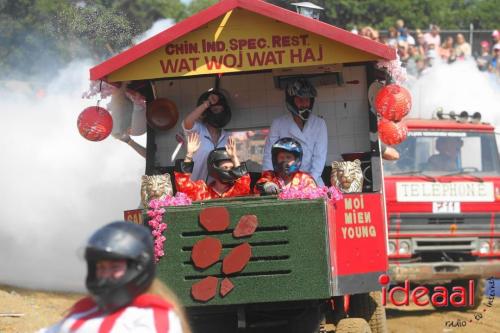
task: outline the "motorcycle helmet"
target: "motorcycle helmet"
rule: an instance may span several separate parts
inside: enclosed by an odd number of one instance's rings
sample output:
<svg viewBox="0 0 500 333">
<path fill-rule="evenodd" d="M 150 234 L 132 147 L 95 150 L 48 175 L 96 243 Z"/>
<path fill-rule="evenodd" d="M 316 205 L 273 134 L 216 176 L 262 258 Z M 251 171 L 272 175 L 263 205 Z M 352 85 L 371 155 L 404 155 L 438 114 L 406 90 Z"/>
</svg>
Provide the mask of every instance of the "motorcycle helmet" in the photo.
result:
<svg viewBox="0 0 500 333">
<path fill-rule="evenodd" d="M 303 154 L 303 150 L 300 143 L 296 140 L 292 138 L 286 137 L 278 140 L 272 145 L 271 153 L 274 172 L 281 173 L 288 175 L 297 172 L 300 168 Z M 295 156 L 295 160 L 290 166 L 286 163 L 278 163 L 277 158 L 279 151 L 283 151 L 291 153 Z"/>
<path fill-rule="evenodd" d="M 135 297 L 139 295 L 149 288 L 155 276 L 154 245 L 150 231 L 146 227 L 129 222 L 121 221 L 111 223 L 96 231 L 90 238 L 85 250 L 85 258 L 87 262 L 88 270 L 86 281 L 86 286 L 91 296 L 97 304 L 99 308 L 105 312 L 112 312 L 131 303 Z M 125 274 L 119 278 L 97 278 L 97 262 L 101 260 L 119 260 L 126 259 L 127 267 Z"/>
<path fill-rule="evenodd" d="M 213 94 L 218 96 L 218 100 L 217 104 L 211 106 L 204 112 L 203 116 L 204 121 L 216 128 L 223 128 L 228 124 L 231 119 L 231 110 L 226 98 L 222 93 L 213 89 L 211 89 L 206 92 L 202 94 L 199 98 L 197 102 L 197 107 L 203 103 L 207 100 L 209 96 Z M 212 106 L 222 106 L 223 110 L 217 114 L 212 111 Z"/>
<path fill-rule="evenodd" d="M 287 108 L 292 114 L 297 116 L 304 121 L 308 119 L 312 111 L 314 103 L 315 97 L 317 96 L 317 92 L 315 88 L 308 80 L 303 78 L 299 78 L 294 81 L 290 82 L 287 86 L 286 91 L 286 104 Z M 308 108 L 299 109 L 296 105 L 294 100 L 296 96 L 310 99 L 310 104 Z"/>
<path fill-rule="evenodd" d="M 225 148 L 218 148 L 211 151 L 207 158 L 207 164 L 208 174 L 215 179 L 223 183 L 233 183 L 239 177 L 231 170 L 226 170 L 219 167 L 220 163 L 224 161 L 231 161 L 231 159 Z"/>
</svg>

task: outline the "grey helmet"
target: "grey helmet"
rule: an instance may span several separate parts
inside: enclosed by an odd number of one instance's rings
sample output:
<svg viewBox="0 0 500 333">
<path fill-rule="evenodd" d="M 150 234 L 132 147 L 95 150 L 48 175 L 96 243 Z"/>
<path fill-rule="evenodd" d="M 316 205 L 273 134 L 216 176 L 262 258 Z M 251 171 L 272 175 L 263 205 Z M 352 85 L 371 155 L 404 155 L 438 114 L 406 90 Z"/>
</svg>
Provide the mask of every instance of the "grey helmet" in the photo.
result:
<svg viewBox="0 0 500 333">
<path fill-rule="evenodd" d="M 90 294 L 100 309 L 107 313 L 112 312 L 131 303 L 133 299 L 148 289 L 152 283 L 155 275 L 154 246 L 152 235 L 148 228 L 130 222 L 120 221 L 111 223 L 101 228 L 94 233 L 89 240 L 85 250 L 85 258 L 87 262 L 88 270 L 86 281 L 86 286 Z M 96 275 L 96 265 L 99 260 L 118 260 L 123 259 L 127 261 L 127 269 L 124 275 L 117 279 L 98 279 Z"/>
<path fill-rule="evenodd" d="M 287 85 L 286 92 L 286 104 L 287 108 L 292 114 L 297 116 L 304 121 L 308 119 L 311 114 L 317 92 L 315 88 L 307 79 L 303 78 L 299 78 L 291 82 Z M 294 99 L 296 96 L 310 99 L 310 106 L 305 109 L 299 109 L 296 105 Z"/>
</svg>

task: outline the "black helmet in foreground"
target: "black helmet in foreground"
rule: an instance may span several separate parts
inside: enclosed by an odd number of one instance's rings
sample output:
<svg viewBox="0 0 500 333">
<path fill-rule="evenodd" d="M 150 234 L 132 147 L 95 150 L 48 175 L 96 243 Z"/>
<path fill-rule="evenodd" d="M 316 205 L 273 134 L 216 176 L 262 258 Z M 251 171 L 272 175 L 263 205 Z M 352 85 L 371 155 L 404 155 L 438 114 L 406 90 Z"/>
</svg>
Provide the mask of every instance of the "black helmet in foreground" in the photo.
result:
<svg viewBox="0 0 500 333">
<path fill-rule="evenodd" d="M 241 175 L 233 170 L 226 170 L 219 167 L 219 164 L 224 161 L 231 161 L 231 158 L 227 152 L 225 148 L 218 148 L 211 151 L 207 158 L 207 164 L 208 174 L 215 179 L 216 179 L 223 183 L 234 183 Z"/>
<path fill-rule="evenodd" d="M 308 119 L 312 111 L 315 99 L 317 92 L 314 86 L 307 79 L 303 78 L 298 78 L 287 85 L 285 94 L 286 96 L 286 106 L 289 111 L 300 118 L 304 121 Z M 300 109 L 297 106 L 294 101 L 295 97 L 309 98 L 310 102 L 309 107 Z"/>
<path fill-rule="evenodd" d="M 109 313 L 129 304 L 132 300 L 150 287 L 155 276 L 154 245 L 152 236 L 148 228 L 129 222 L 122 221 L 111 223 L 101 228 L 94 233 L 89 240 L 85 252 L 85 257 L 88 267 L 86 286 L 91 296 L 102 310 Z M 123 258 L 127 263 L 126 273 L 118 279 L 98 279 L 96 275 L 96 263 L 101 260 L 118 260 Z"/>
</svg>

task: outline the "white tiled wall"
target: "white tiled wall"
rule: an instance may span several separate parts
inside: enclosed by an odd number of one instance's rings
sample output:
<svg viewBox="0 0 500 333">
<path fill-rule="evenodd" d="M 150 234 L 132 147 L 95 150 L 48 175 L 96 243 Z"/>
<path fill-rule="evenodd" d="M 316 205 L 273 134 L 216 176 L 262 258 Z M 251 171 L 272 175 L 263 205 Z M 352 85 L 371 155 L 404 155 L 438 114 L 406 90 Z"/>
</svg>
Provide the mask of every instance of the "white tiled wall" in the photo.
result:
<svg viewBox="0 0 500 333">
<path fill-rule="evenodd" d="M 358 84 L 346 84 L 341 87 L 325 86 L 317 87 L 318 95 L 314 107 L 314 113 L 324 118 L 328 126 L 329 146 L 327 163 L 341 159 L 340 153 L 350 152 L 369 151 L 367 83 L 364 66 L 343 67 L 343 74 L 344 82 L 358 80 Z M 271 73 L 243 75 L 222 76 L 220 86 L 228 95 L 232 109 L 232 119 L 226 128 L 246 128 L 270 126 L 273 119 L 287 112 L 284 100 L 284 91 L 274 88 L 273 78 Z M 181 132 L 181 122 L 185 115 L 194 109 L 199 95 L 214 85 L 214 78 L 205 77 L 174 80 L 164 80 L 156 83 L 157 98 L 165 97 L 170 99 L 176 103 L 180 114 L 179 121 L 176 128 L 157 134 L 157 141 L 159 161 L 161 166 L 171 165 L 170 157 L 177 143 L 175 139 L 175 133 Z M 181 150 L 177 158 L 181 158 L 185 152 Z"/>
</svg>

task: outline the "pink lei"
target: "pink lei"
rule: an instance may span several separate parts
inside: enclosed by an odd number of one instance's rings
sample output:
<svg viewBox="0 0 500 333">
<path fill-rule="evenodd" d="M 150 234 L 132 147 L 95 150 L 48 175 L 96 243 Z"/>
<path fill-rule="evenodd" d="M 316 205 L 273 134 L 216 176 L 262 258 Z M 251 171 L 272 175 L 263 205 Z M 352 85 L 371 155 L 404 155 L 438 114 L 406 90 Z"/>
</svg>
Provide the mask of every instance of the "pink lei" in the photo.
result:
<svg viewBox="0 0 500 333">
<path fill-rule="evenodd" d="M 163 218 L 165 213 L 165 207 L 172 206 L 184 206 L 191 205 L 192 201 L 183 193 L 179 192 L 174 196 L 168 196 L 162 200 L 154 199 L 149 202 L 149 207 L 151 208 L 147 213 L 150 218 L 151 218 L 148 223 L 152 229 L 152 234 L 154 238 L 154 247 L 155 261 L 158 262 L 160 258 L 164 256 L 164 247 L 163 245 L 166 239 L 163 233 L 167 228 L 167 224 L 163 222 Z"/>
<path fill-rule="evenodd" d="M 324 198 L 334 203 L 342 199 L 343 197 L 342 193 L 335 187 L 333 186 L 330 187 L 322 186 L 315 188 L 308 187 L 302 186 L 297 187 L 285 188 L 279 193 L 278 198 L 281 200 L 292 200 L 297 199 L 301 200 L 306 199 L 313 199 Z"/>
</svg>

